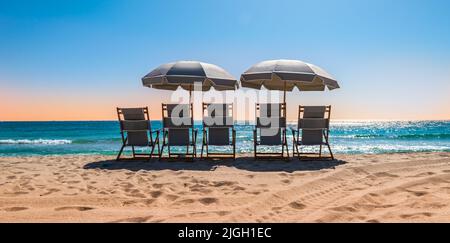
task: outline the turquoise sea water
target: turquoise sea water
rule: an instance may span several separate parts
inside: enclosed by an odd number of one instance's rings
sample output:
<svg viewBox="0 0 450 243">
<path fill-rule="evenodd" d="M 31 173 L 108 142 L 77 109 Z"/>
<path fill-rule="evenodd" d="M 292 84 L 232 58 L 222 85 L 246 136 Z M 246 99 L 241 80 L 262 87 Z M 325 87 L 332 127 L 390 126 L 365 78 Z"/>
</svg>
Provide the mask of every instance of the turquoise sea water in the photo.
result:
<svg viewBox="0 0 450 243">
<path fill-rule="evenodd" d="M 117 153 L 121 145 L 118 121 L 82 121 L 80 122 L 0 122 L 0 156 L 58 155 L 67 154 L 106 154 L 111 155 Z M 450 151 L 450 121 L 418 121 L 374 122 L 350 121 L 342 122 L 336 121 L 331 124 L 330 141 L 334 152 L 351 154 L 366 153 L 385 153 L 439 151 Z M 237 124 L 237 153 L 249 153 L 253 151 L 253 140 L 252 125 Z M 288 132 L 289 149 L 292 153 L 292 134 Z M 152 121 L 153 129 L 158 129 L 162 124 L 158 121 Z M 197 147 L 200 152 L 201 126 L 198 125 L 199 133 Z M 269 147 L 265 150 L 275 149 Z"/>
</svg>

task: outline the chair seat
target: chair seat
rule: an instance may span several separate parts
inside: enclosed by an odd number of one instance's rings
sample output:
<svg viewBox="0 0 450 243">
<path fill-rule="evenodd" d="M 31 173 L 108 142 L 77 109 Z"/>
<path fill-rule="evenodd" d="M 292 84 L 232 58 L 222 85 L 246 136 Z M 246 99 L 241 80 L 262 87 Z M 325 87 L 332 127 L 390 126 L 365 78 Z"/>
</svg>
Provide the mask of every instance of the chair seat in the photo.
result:
<svg viewBox="0 0 450 243">
<path fill-rule="evenodd" d="M 310 143 L 305 143 L 301 141 L 297 141 L 297 145 L 311 146 L 318 145 L 327 145 L 327 144 L 326 142 Z"/>
<path fill-rule="evenodd" d="M 230 145 L 231 140 L 230 137 L 230 129 L 226 127 L 211 127 L 209 128 L 208 129 L 208 138 L 207 143 L 208 145 L 219 146 Z"/>
<path fill-rule="evenodd" d="M 157 143 L 149 141 L 146 143 L 131 143 L 127 141 L 126 145 L 129 146 L 141 147 L 152 146 Z"/>
</svg>

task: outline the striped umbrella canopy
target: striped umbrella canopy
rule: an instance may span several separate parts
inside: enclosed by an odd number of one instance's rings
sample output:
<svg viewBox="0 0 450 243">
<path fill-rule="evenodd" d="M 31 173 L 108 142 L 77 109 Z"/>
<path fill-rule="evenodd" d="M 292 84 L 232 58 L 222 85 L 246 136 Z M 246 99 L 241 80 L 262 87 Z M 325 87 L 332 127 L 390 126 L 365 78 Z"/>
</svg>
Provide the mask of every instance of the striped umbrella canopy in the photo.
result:
<svg viewBox="0 0 450 243">
<path fill-rule="evenodd" d="M 263 86 L 270 90 L 275 90 L 284 91 L 284 102 L 286 98 L 286 91 L 292 91 L 296 87 L 301 91 L 324 91 L 326 86 L 330 90 L 339 88 L 338 81 L 320 67 L 298 60 L 267 60 L 254 65 L 241 75 L 241 86 L 250 88 L 259 89 Z"/>
<path fill-rule="evenodd" d="M 221 91 L 226 90 L 235 90 L 238 86 L 238 81 L 229 73 L 219 66 L 207 63 L 195 61 L 178 61 L 161 65 L 142 78 L 143 85 L 151 88 L 169 90 L 175 90 L 179 87 L 189 91 L 193 90 L 196 83 L 201 85 L 203 91 L 206 91 L 213 87 L 217 90 Z"/>
</svg>

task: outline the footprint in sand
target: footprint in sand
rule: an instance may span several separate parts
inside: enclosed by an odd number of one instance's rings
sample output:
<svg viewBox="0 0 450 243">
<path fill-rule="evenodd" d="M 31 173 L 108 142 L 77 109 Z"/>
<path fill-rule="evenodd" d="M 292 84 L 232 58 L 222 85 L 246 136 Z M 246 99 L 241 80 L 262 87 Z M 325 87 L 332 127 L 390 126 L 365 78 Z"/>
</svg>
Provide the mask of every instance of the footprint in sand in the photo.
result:
<svg viewBox="0 0 450 243">
<path fill-rule="evenodd" d="M 419 218 L 424 216 L 426 217 L 430 217 L 434 214 L 427 212 L 422 212 L 424 213 L 419 213 L 407 214 L 403 214 L 399 216 L 404 219 L 415 218 L 419 217 Z"/>
<path fill-rule="evenodd" d="M 140 217 L 128 218 L 115 221 L 111 222 L 114 223 L 126 222 L 131 223 L 142 223 L 147 222 L 150 218 L 151 220 L 152 216 L 147 216 L 149 217 Z"/>
<path fill-rule="evenodd" d="M 413 176 L 413 177 L 417 177 L 430 176 L 435 175 L 435 173 L 433 172 L 423 172 L 425 173 L 420 173 Z"/>
<path fill-rule="evenodd" d="M 283 179 L 285 180 L 281 180 L 281 182 L 286 184 L 290 184 L 292 181 L 288 179 Z"/>
<path fill-rule="evenodd" d="M 16 191 L 12 193 L 4 193 L 7 194 L 11 194 L 15 196 L 25 195 L 29 193 L 28 192 L 22 191 Z"/>
<path fill-rule="evenodd" d="M 298 210 L 301 210 L 307 207 L 306 206 L 306 205 L 302 203 L 295 201 L 288 204 L 291 208 Z"/>
<path fill-rule="evenodd" d="M 133 191 L 132 189 L 128 195 L 129 196 L 139 198 L 145 198 L 147 197 L 143 194 L 137 189 L 133 189 Z"/>
<path fill-rule="evenodd" d="M 428 194 L 428 192 L 422 191 L 407 191 L 414 195 L 418 197 L 421 197 Z"/>
<path fill-rule="evenodd" d="M 148 206 L 155 202 L 155 199 L 139 199 L 141 200 L 137 199 L 139 200 L 131 200 L 125 201 L 121 204 L 124 206 L 133 205 L 139 205 Z"/>
<path fill-rule="evenodd" d="M 12 180 L 12 179 L 16 179 L 18 177 L 14 176 L 8 176 L 7 179 Z"/>
<path fill-rule="evenodd" d="M 158 189 L 162 188 L 164 185 L 165 184 L 160 184 L 156 183 L 151 185 L 153 186 L 151 187 Z"/>
<path fill-rule="evenodd" d="M 183 204 L 190 204 L 195 202 L 195 200 L 191 199 L 186 199 L 179 201 L 176 203 Z"/>
<path fill-rule="evenodd" d="M 283 172 L 282 173 L 278 173 L 278 175 L 284 177 L 288 177 L 289 175 L 287 173 Z"/>
<path fill-rule="evenodd" d="M 150 192 L 150 194 L 153 198 L 157 198 L 161 196 L 163 193 L 160 191 L 154 191 Z"/>
<path fill-rule="evenodd" d="M 340 207 L 335 207 L 331 209 L 338 212 L 357 212 L 357 209 L 353 208 L 355 207 L 345 206 L 338 206 Z"/>
<path fill-rule="evenodd" d="M 385 172 L 381 172 L 373 174 L 378 177 L 385 177 L 396 178 L 400 176 L 392 174 Z"/>
<path fill-rule="evenodd" d="M 211 182 L 212 186 L 216 187 L 227 186 L 231 186 L 235 184 L 236 184 L 236 182 L 228 181 L 220 181 L 216 182 L 212 182 L 212 184 Z"/>
<path fill-rule="evenodd" d="M 261 194 L 261 192 L 259 191 L 253 191 L 251 192 L 247 192 L 248 194 L 257 195 Z"/>
<path fill-rule="evenodd" d="M 170 201 L 174 201 L 180 197 L 176 195 L 171 195 L 173 194 L 169 195 L 166 195 L 165 198 Z"/>
<path fill-rule="evenodd" d="M 233 191 L 242 191 L 246 190 L 246 188 L 239 186 L 237 186 L 233 188 Z"/>
<path fill-rule="evenodd" d="M 52 188 L 48 189 L 46 193 L 39 195 L 42 196 L 46 196 L 56 192 L 59 192 L 60 190 L 55 188 Z"/>
<path fill-rule="evenodd" d="M 379 223 L 381 222 L 375 219 L 371 219 L 366 221 L 368 223 Z"/>
<path fill-rule="evenodd" d="M 218 214 L 216 215 L 223 216 L 230 214 L 232 212 L 226 211 L 220 211 L 216 212 Z"/>
<path fill-rule="evenodd" d="M 63 207 L 55 208 L 55 211 L 63 211 L 70 210 L 83 211 L 87 211 L 95 209 L 96 208 L 84 206 L 66 206 L 68 207 Z"/>
<path fill-rule="evenodd" d="M 198 200 L 201 203 L 205 205 L 209 205 L 213 203 L 217 203 L 218 201 L 218 199 L 216 198 L 206 197 L 208 198 L 202 198 Z"/>
<path fill-rule="evenodd" d="M 29 209 L 26 207 L 11 207 L 7 208 L 2 209 L 7 212 L 16 212 L 25 210 Z"/>
</svg>

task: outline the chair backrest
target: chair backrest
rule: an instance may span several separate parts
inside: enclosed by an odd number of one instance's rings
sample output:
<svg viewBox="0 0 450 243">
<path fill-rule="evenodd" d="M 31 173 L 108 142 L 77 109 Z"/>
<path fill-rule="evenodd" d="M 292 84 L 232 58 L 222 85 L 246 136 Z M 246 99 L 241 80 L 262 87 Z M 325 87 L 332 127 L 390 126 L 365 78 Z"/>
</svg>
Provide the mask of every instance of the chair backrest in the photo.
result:
<svg viewBox="0 0 450 243">
<path fill-rule="evenodd" d="M 162 112 L 163 124 L 163 128 L 193 128 L 193 108 L 192 104 L 162 104 Z"/>
<path fill-rule="evenodd" d="M 323 143 L 324 136 L 328 137 L 329 129 L 329 124 L 331 113 L 331 106 L 299 106 L 298 127 L 301 132 L 302 139 L 301 140 L 303 144 L 308 145 L 318 145 Z"/>
<path fill-rule="evenodd" d="M 140 108 L 117 108 L 118 120 L 119 120 L 122 137 L 123 142 L 125 143 L 125 132 L 126 134 L 126 141 L 128 145 L 135 146 L 147 146 L 152 139 L 149 135 L 149 133 L 151 130 L 151 125 L 149 117 L 148 107 L 144 107 Z"/>
<path fill-rule="evenodd" d="M 259 132 L 259 143 L 262 145 L 280 145 L 283 141 L 282 134 L 286 128 L 286 103 L 274 103 L 272 104 L 256 104 L 255 112 L 256 120 L 256 127 Z"/>
<path fill-rule="evenodd" d="M 204 129 L 208 129 L 208 145 L 229 145 L 231 140 L 230 135 L 230 128 L 234 127 L 233 112 L 233 104 L 215 104 L 203 103 L 203 123 Z"/>
<path fill-rule="evenodd" d="M 233 114 L 233 104 L 213 104 L 203 103 L 203 126 L 206 127 L 231 127 L 234 125 Z"/>
<path fill-rule="evenodd" d="M 272 104 L 256 104 L 255 112 L 256 122 L 256 128 L 286 128 L 286 103 L 274 103 Z"/>
<path fill-rule="evenodd" d="M 190 144 L 190 129 L 193 128 L 194 123 L 193 118 L 193 104 L 162 104 L 162 109 L 163 127 L 168 133 L 168 144 L 175 146 L 182 146 Z"/>
</svg>

